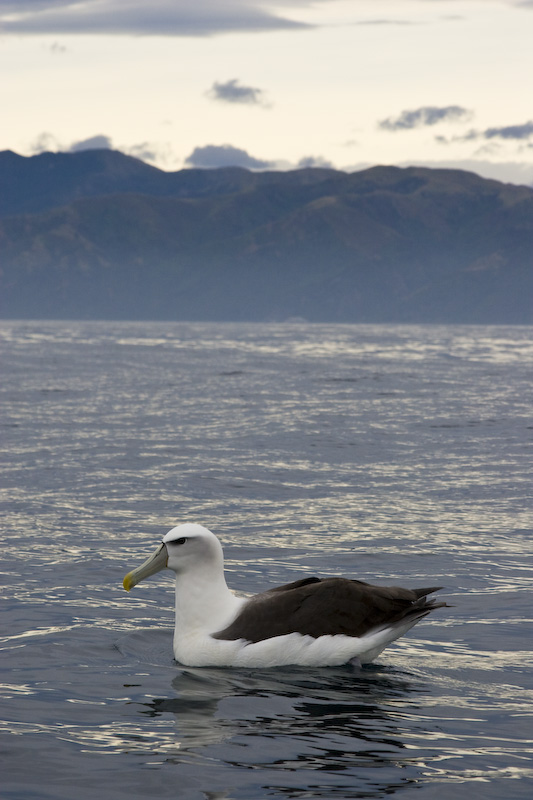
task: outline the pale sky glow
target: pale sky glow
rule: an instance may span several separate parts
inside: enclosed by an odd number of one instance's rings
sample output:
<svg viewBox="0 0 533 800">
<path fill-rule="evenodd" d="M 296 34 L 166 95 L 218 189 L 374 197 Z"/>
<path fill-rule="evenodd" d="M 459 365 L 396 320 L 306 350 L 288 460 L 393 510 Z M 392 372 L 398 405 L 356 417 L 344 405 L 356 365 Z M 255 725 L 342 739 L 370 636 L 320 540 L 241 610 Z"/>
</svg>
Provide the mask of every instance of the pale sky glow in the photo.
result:
<svg viewBox="0 0 533 800">
<path fill-rule="evenodd" d="M 0 0 L 0 99 L 3 121 L 0 127 L 0 148 L 28 155 L 45 150 L 68 150 L 77 143 L 115 147 L 167 170 L 228 162 L 259 168 L 293 168 L 302 163 L 328 164 L 340 169 L 356 169 L 376 163 L 463 167 L 500 180 L 533 184 L 533 2 L 514 0 L 223 0 L 85 0 Z"/>
</svg>

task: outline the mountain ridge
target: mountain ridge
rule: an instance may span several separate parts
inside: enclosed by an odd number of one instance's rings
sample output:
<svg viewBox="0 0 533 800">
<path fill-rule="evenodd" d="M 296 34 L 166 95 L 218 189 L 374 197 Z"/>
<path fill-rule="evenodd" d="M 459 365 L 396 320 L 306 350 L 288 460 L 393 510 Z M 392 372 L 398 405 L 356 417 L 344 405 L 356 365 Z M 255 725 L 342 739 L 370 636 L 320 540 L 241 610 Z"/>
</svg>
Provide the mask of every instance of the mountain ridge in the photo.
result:
<svg viewBox="0 0 533 800">
<path fill-rule="evenodd" d="M 533 321 L 533 189 L 486 179 L 464 171 L 378 166 L 356 173 L 310 168 L 282 173 L 260 173 L 234 167 L 166 173 L 115 151 L 100 150 L 71 154 L 44 154 L 26 159 L 10 152 L 0 153 L 0 312 L 3 317 L 260 320 L 302 316 L 312 321 L 367 322 L 464 322 L 528 324 Z"/>
</svg>

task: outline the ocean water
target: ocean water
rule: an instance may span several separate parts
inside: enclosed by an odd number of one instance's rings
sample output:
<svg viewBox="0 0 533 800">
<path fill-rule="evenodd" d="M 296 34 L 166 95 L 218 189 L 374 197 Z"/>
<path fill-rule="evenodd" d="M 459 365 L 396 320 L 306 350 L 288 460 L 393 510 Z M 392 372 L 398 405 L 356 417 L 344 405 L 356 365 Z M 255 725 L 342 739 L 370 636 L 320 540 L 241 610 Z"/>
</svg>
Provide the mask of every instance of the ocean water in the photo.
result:
<svg viewBox="0 0 533 800">
<path fill-rule="evenodd" d="M 1 495 L 1 797 L 5 800 L 180 798 L 187 800 L 262 800 L 268 798 L 416 798 L 420 800 L 529 798 L 533 791 L 532 527 L 531 470 L 533 331 L 527 327 L 290 325 L 52 322 L 0 322 L 2 431 Z M 454 606 L 431 614 L 366 668 L 240 670 L 183 668 L 172 657 L 173 598 L 171 573 L 155 575 L 128 594 L 121 587 L 123 575 L 146 558 L 169 527 L 184 521 L 201 522 L 219 535 L 225 547 L 228 582 L 236 591 L 255 592 L 308 574 L 345 575 L 382 584 L 443 585 L 442 598 Z"/>
</svg>

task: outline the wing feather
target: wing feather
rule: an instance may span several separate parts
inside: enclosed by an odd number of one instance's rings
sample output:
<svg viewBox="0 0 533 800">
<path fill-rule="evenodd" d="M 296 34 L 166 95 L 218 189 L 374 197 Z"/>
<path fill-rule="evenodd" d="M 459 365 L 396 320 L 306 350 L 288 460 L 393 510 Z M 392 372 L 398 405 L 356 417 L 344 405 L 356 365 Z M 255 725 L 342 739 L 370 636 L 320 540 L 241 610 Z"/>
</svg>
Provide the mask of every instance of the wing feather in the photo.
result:
<svg viewBox="0 0 533 800">
<path fill-rule="evenodd" d="M 341 634 L 358 637 L 373 629 L 412 618 L 424 616 L 432 610 L 447 605 L 426 599 L 426 595 L 442 587 L 412 590 L 399 587 L 379 587 L 359 581 L 342 578 L 324 578 L 310 577 L 284 585 L 255 596 L 248 601 L 236 618 L 227 628 L 211 635 L 216 639 L 231 640 L 244 639 L 250 642 L 256 642 L 277 636 L 298 632 L 317 638 L 324 635 L 336 635 Z"/>
</svg>

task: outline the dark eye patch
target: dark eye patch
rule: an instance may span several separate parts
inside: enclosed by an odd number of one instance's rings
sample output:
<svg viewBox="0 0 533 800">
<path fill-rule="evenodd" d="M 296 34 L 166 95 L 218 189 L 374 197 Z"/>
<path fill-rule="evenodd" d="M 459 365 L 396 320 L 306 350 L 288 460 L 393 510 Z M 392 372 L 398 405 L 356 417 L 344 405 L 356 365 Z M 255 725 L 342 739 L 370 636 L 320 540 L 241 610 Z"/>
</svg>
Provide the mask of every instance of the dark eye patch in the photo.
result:
<svg viewBox="0 0 533 800">
<path fill-rule="evenodd" d="M 186 543 L 187 539 L 186 537 L 182 537 L 180 538 L 169 542 L 169 544 L 174 545 L 182 545 Z"/>
</svg>

